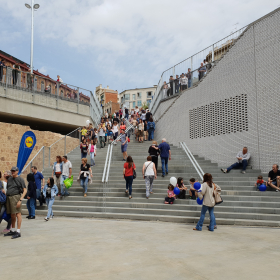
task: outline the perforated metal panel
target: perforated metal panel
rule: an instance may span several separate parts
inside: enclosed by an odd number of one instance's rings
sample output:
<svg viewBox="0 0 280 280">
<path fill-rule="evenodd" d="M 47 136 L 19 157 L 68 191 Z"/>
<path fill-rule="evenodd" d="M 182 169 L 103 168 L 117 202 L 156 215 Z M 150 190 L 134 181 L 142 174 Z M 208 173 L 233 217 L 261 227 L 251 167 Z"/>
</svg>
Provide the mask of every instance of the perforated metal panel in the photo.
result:
<svg viewBox="0 0 280 280">
<path fill-rule="evenodd" d="M 228 133 L 232 133 L 241 132 L 244 130 L 248 131 L 247 97 L 246 93 L 242 95 L 227 99 L 207 105 L 202 106 L 192 110 L 189 110 L 189 121 L 190 129 L 189 131 L 191 139 L 218 135 Z"/>
<path fill-rule="evenodd" d="M 185 141 L 193 153 L 216 162 L 221 166 L 227 167 L 235 161 L 236 153 L 247 145 L 251 154 L 251 163 L 253 168 L 260 169 L 264 172 L 271 170 L 272 163 L 280 163 L 280 123 L 279 119 L 280 113 L 280 103 L 279 99 L 280 87 L 280 9 L 250 25 L 243 35 L 236 41 L 234 45 L 203 80 L 198 86 L 184 92 L 175 102 L 170 109 L 166 111 L 166 104 L 160 104 L 155 114 L 160 117 L 155 134 L 156 139 L 166 138 L 170 142 L 178 146 L 178 141 Z"/>
</svg>

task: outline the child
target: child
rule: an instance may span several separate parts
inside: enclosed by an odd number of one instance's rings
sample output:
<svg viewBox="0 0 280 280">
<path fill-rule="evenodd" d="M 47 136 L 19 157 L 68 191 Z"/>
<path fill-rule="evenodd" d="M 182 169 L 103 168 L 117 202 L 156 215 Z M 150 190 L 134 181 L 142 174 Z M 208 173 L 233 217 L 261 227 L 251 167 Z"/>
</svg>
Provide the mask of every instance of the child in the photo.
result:
<svg viewBox="0 0 280 280">
<path fill-rule="evenodd" d="M 79 132 L 81 132 L 82 136 L 82 139 L 81 139 L 83 142 L 83 138 L 84 140 L 87 134 L 87 130 L 85 126 L 84 126 L 82 130 L 81 131 L 79 129 Z"/>
<path fill-rule="evenodd" d="M 169 184 L 168 187 L 168 192 L 167 190 L 168 195 L 169 196 L 165 197 L 165 204 L 173 204 L 174 200 L 175 200 L 174 187 L 173 185 Z"/>
<path fill-rule="evenodd" d="M 177 181 L 177 186 L 180 190 L 180 194 L 176 197 L 180 199 L 185 199 L 186 197 L 187 186 L 186 188 L 183 183 L 183 178 L 181 177 L 179 177 Z"/>
<path fill-rule="evenodd" d="M 189 191 L 190 199 L 196 200 L 197 196 L 198 198 L 198 194 L 197 192 L 194 188 L 193 186 L 196 181 L 194 178 L 191 178 L 190 181 L 190 189 Z"/>
<path fill-rule="evenodd" d="M 256 183 L 255 184 L 256 188 L 257 186 L 257 190 L 259 190 L 259 186 L 263 184 L 267 185 L 265 184 L 267 183 L 263 180 L 263 176 L 259 175 L 261 176 L 258 176 L 258 179 Z"/>
</svg>

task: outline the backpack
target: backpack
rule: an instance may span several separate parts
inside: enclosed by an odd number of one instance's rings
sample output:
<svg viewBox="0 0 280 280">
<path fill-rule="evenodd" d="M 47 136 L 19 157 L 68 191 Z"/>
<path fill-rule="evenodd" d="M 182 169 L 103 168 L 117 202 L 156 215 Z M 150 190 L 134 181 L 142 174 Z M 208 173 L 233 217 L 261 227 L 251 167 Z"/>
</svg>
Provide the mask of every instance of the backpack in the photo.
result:
<svg viewBox="0 0 280 280">
<path fill-rule="evenodd" d="M 155 128 L 155 126 L 154 122 L 149 122 L 148 126 L 148 130 L 154 130 Z"/>
<path fill-rule="evenodd" d="M 4 205 L 6 202 L 6 195 L 2 192 L 3 186 L 2 181 L 0 181 L 0 204 Z"/>
</svg>

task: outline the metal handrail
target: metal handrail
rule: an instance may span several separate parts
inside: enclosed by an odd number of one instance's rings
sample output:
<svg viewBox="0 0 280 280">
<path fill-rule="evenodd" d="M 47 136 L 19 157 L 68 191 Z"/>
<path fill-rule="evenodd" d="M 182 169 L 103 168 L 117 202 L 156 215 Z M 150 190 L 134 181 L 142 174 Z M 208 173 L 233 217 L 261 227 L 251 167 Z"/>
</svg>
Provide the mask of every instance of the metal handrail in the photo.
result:
<svg viewBox="0 0 280 280">
<path fill-rule="evenodd" d="M 105 162 L 104 167 L 102 179 L 102 183 L 104 183 L 104 181 L 106 173 L 108 158 L 110 150 L 110 145 L 108 145 L 107 153 Z"/>
<path fill-rule="evenodd" d="M 187 149 L 186 149 L 184 145 L 186 143 L 182 142 L 179 142 L 180 145 L 183 149 L 187 155 L 194 167 L 196 171 L 201 179 L 202 181 L 203 179 L 203 173 L 202 175 L 199 169 L 196 165 L 192 159 L 192 158 L 189 153 Z"/>
<path fill-rule="evenodd" d="M 187 146 L 185 142 L 182 142 L 185 147 L 189 153 L 195 163 L 200 171 L 203 176 L 204 174 L 204 173 L 202 169 L 192 154 Z"/>
<path fill-rule="evenodd" d="M 60 141 L 64 138 L 71 134 L 72 133 L 82 128 L 80 127 L 78 127 L 78 128 L 72 131 L 58 140 L 50 146 L 49 145 L 50 148 L 55 144 Z"/>
<path fill-rule="evenodd" d="M 129 123 L 128 120 L 125 119 L 125 122 L 129 124 L 125 126 L 127 126 L 125 132 L 126 133 L 132 128 L 134 127 L 133 124 Z M 113 144 L 119 140 L 120 140 L 121 136 L 121 132 L 120 135 L 110 144 Z"/>
<path fill-rule="evenodd" d="M 113 147 L 115 145 L 111 144 L 108 146 L 112 146 L 110 148 L 109 160 L 107 168 L 107 173 L 105 183 L 108 183 L 108 181 L 110 170 L 111 161 L 112 157 L 112 153 Z"/>
<path fill-rule="evenodd" d="M 29 162 L 21 172 L 22 173 L 26 170 L 28 166 L 32 163 L 41 151 L 42 150 L 46 147 L 45 146 L 41 147 L 41 148 L 37 153 Z"/>
</svg>

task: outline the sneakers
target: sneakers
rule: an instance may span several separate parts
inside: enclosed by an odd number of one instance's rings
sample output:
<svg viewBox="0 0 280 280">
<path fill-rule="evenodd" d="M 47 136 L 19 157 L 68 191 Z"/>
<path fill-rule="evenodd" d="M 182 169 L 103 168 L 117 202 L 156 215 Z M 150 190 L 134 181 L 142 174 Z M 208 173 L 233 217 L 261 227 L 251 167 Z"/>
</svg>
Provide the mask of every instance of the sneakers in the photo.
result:
<svg viewBox="0 0 280 280">
<path fill-rule="evenodd" d="M 224 173 L 227 173 L 227 169 L 223 169 L 222 167 L 221 171 Z"/>
<path fill-rule="evenodd" d="M 53 219 L 53 215 L 52 217 L 51 215 L 49 219 Z"/>
<path fill-rule="evenodd" d="M 21 237 L 21 233 L 19 232 L 15 232 L 15 233 L 12 237 L 11 239 L 15 239 Z"/>
<path fill-rule="evenodd" d="M 166 175 L 168 175 L 168 172 L 166 172 Z"/>
<path fill-rule="evenodd" d="M 27 219 L 35 219 L 35 216 L 31 216 Z"/>
<path fill-rule="evenodd" d="M 26 216 L 27 220 L 28 219 L 32 216 Z"/>
<path fill-rule="evenodd" d="M 130 199 L 133 197 L 130 195 L 129 198 Z"/>
<path fill-rule="evenodd" d="M 44 219 L 45 221 L 49 221 L 49 218 L 45 217 Z"/>
<path fill-rule="evenodd" d="M 162 177 L 165 177 L 165 175 L 162 175 Z"/>
<path fill-rule="evenodd" d="M 277 190 L 276 188 L 276 192 L 279 192 L 278 188 Z"/>
<path fill-rule="evenodd" d="M 4 234 L 5 238 L 7 236 L 12 236 L 16 234 L 17 233 L 10 230 L 8 233 Z"/>
<path fill-rule="evenodd" d="M 6 229 L 8 228 L 4 229 L 1 233 L 5 234 L 9 232 L 10 230 L 11 229 Z"/>
<path fill-rule="evenodd" d="M 122 161 L 126 161 L 124 158 Z"/>
<path fill-rule="evenodd" d="M 244 174 L 247 172 L 243 171 L 240 173 Z"/>
</svg>

